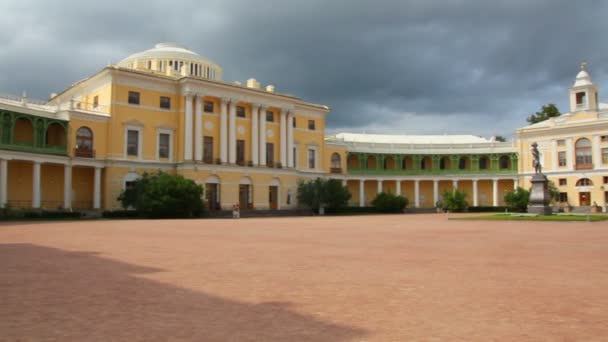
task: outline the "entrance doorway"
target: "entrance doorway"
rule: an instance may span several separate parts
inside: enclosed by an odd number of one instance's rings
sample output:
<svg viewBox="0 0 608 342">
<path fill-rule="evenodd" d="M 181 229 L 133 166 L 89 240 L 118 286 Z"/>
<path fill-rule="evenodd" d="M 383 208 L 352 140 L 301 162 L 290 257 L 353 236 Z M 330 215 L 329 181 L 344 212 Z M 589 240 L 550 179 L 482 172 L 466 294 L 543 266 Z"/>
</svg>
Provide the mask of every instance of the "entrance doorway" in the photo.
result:
<svg viewBox="0 0 608 342">
<path fill-rule="evenodd" d="M 249 203 L 250 205 L 250 191 L 251 185 L 242 184 L 240 185 L 239 186 L 239 205 L 241 209 L 248 209 L 250 208 Z"/>
<path fill-rule="evenodd" d="M 591 204 L 591 199 L 590 192 L 580 192 L 579 195 L 579 205 L 582 206 L 590 206 Z"/>
<path fill-rule="evenodd" d="M 219 191 L 219 184 L 213 184 L 207 183 L 205 186 L 206 194 L 206 198 L 208 205 L 209 210 L 212 211 L 221 209 L 220 208 Z"/>
<path fill-rule="evenodd" d="M 274 209 L 272 210 L 278 209 L 278 186 L 269 186 L 269 199 L 270 209 Z"/>
</svg>

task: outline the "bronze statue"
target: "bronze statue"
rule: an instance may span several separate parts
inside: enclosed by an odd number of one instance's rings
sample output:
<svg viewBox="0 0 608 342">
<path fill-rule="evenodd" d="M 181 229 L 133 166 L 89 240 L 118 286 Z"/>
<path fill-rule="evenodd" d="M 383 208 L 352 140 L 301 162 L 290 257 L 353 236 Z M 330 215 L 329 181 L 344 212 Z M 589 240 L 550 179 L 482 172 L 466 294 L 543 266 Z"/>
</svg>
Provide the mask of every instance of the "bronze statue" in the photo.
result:
<svg viewBox="0 0 608 342">
<path fill-rule="evenodd" d="M 531 146 L 532 146 L 533 165 L 536 174 L 541 174 L 542 172 L 542 165 L 540 161 L 540 153 L 538 149 L 538 145 L 535 141 Z"/>
</svg>

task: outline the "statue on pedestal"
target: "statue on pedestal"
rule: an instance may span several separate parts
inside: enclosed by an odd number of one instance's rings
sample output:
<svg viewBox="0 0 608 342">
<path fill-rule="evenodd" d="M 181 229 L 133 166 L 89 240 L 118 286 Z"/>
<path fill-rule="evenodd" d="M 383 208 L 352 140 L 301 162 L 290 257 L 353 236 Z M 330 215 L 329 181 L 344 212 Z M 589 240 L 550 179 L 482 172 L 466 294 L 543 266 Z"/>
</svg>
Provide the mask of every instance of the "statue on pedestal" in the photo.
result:
<svg viewBox="0 0 608 342">
<path fill-rule="evenodd" d="M 548 186 L 548 179 L 542 172 L 542 165 L 540 159 L 540 153 L 538 149 L 538 145 L 535 141 L 532 145 L 532 152 L 533 160 L 532 164 L 536 173 L 531 179 L 532 186 L 528 208 L 528 212 L 541 215 L 552 215 L 552 209 L 549 205 L 550 201 L 550 196 Z"/>
</svg>

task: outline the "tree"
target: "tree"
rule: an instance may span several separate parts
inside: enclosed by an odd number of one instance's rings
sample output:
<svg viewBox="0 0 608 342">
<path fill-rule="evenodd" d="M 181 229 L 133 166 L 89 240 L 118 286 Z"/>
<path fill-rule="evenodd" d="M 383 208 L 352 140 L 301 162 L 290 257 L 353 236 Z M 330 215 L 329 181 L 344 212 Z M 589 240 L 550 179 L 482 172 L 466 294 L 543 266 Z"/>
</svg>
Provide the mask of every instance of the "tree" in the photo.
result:
<svg viewBox="0 0 608 342">
<path fill-rule="evenodd" d="M 464 191 L 460 191 L 456 189 L 452 190 L 443 192 L 443 197 L 442 208 L 447 211 L 452 212 L 462 212 L 468 207 L 468 203 L 466 200 L 467 195 Z"/>
<path fill-rule="evenodd" d="M 168 217 L 190 217 L 202 213 L 203 202 L 202 200 L 203 190 L 202 186 L 189 179 L 187 179 L 180 175 L 173 175 L 163 172 L 156 173 L 144 173 L 140 179 L 136 180 L 134 186 L 123 191 L 118 198 L 124 208 L 134 208 L 141 216 L 153 218 Z"/>
<path fill-rule="evenodd" d="M 513 211 L 518 212 L 527 212 L 527 209 L 529 201 L 530 193 L 528 190 L 519 187 L 513 191 L 506 194 L 504 198 L 505 202 Z"/>
<path fill-rule="evenodd" d="M 542 106 L 541 111 L 531 115 L 531 116 L 527 118 L 528 123 L 533 124 L 547 120 L 547 119 L 560 116 L 561 114 L 559 110 L 556 106 L 555 104 L 551 104 L 544 105 Z"/>
<path fill-rule="evenodd" d="M 403 212 L 408 203 L 408 199 L 404 196 L 400 196 L 390 193 L 380 192 L 374 199 L 371 203 L 375 207 L 381 212 L 390 213 Z"/>
<path fill-rule="evenodd" d="M 320 178 L 316 178 L 318 179 L 305 181 L 301 180 L 298 182 L 297 197 L 299 203 L 308 207 L 314 210 L 318 210 L 321 208 L 326 208 L 337 209 L 346 206 L 351 195 L 347 188 L 343 186 L 340 180 L 332 179 L 327 180 Z"/>
<path fill-rule="evenodd" d="M 499 136 L 495 136 L 494 139 L 497 142 L 506 142 L 506 138 L 504 136 L 498 135 Z"/>
<path fill-rule="evenodd" d="M 548 187 L 549 195 L 551 201 L 558 201 L 560 197 L 560 193 L 558 189 L 553 181 L 549 181 L 548 183 Z"/>
</svg>

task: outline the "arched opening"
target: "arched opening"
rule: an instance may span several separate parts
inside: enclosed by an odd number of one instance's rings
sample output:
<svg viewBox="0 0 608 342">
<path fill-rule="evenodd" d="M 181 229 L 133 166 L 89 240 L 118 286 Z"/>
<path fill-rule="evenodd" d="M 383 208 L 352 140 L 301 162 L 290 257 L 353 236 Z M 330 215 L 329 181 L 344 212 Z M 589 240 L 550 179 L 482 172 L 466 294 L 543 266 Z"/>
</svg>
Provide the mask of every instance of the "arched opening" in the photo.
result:
<svg viewBox="0 0 608 342">
<path fill-rule="evenodd" d="M 576 184 L 577 187 L 592 186 L 593 186 L 593 182 L 590 179 L 586 178 L 581 178 L 583 179 L 579 179 Z"/>
<path fill-rule="evenodd" d="M 372 155 L 373 156 L 368 156 L 366 163 L 366 168 L 369 169 L 376 169 L 377 164 L 376 159 L 376 157 Z"/>
<path fill-rule="evenodd" d="M 383 165 L 384 170 L 393 170 L 395 167 L 395 161 L 393 157 L 391 156 L 385 157 Z"/>
<path fill-rule="evenodd" d="M 589 139 L 581 138 L 575 143 L 576 165 L 576 169 L 589 169 L 593 168 L 591 143 Z"/>
<path fill-rule="evenodd" d="M 331 156 L 331 167 L 330 172 L 333 173 L 340 173 L 342 172 L 341 167 L 341 157 L 339 153 L 333 153 Z"/>
<path fill-rule="evenodd" d="M 360 169 L 361 167 L 359 159 L 357 155 L 351 154 L 350 154 L 347 159 L 347 163 L 348 169 L 352 170 L 353 169 Z"/>
<path fill-rule="evenodd" d="M 83 126 L 78 129 L 76 133 L 76 137 L 75 156 L 80 157 L 93 157 L 93 133 L 91 129 Z"/>
<path fill-rule="evenodd" d="M 212 211 L 217 210 L 221 210 L 220 199 L 220 185 L 221 183 L 219 177 L 215 175 L 210 175 L 207 179 L 204 186 L 205 196 L 207 203 L 207 207 Z"/>
<path fill-rule="evenodd" d="M 459 170 L 467 170 L 471 168 L 470 165 L 470 158 L 464 156 L 459 158 L 459 167 L 458 165 Z"/>
<path fill-rule="evenodd" d="M 62 147 L 66 145 L 65 128 L 61 125 L 57 123 L 52 123 L 47 127 L 45 141 L 45 145 L 49 147 Z"/>
<path fill-rule="evenodd" d="M 582 206 L 590 206 L 592 202 L 591 196 L 591 192 L 590 192 L 588 187 L 592 187 L 593 183 L 590 179 L 586 178 L 582 178 L 577 181 L 576 186 L 581 188 L 579 194 L 579 205 Z"/>
<path fill-rule="evenodd" d="M 502 170 L 507 170 L 511 168 L 511 160 L 509 156 L 501 156 L 499 159 L 499 168 Z"/>
<path fill-rule="evenodd" d="M 280 209 L 280 180 L 277 178 L 273 178 L 270 183 L 269 186 L 269 203 L 270 209 Z"/>
<path fill-rule="evenodd" d="M 252 181 L 250 177 L 244 176 L 246 177 L 242 177 L 239 183 L 239 205 L 241 209 L 253 209 L 253 190 Z"/>
<path fill-rule="evenodd" d="M 13 141 L 15 144 L 33 146 L 34 144 L 34 127 L 32 121 L 23 117 L 19 117 L 15 122 L 13 130 Z"/>
<path fill-rule="evenodd" d="M 404 157 L 402 161 L 402 169 L 406 170 L 410 170 L 413 169 L 413 160 L 412 158 L 408 156 L 409 157 Z"/>
<path fill-rule="evenodd" d="M 478 162 L 479 164 L 479 169 L 481 170 L 485 170 L 489 169 L 490 164 L 489 159 L 489 158 L 485 156 L 481 156 L 483 157 L 480 157 Z"/>
<path fill-rule="evenodd" d="M 440 160 L 440 169 L 442 170 L 451 169 L 451 161 L 449 157 L 442 157 Z"/>
<path fill-rule="evenodd" d="M 423 170 L 431 170 L 432 168 L 432 158 L 427 156 L 420 160 L 420 169 Z"/>
</svg>

